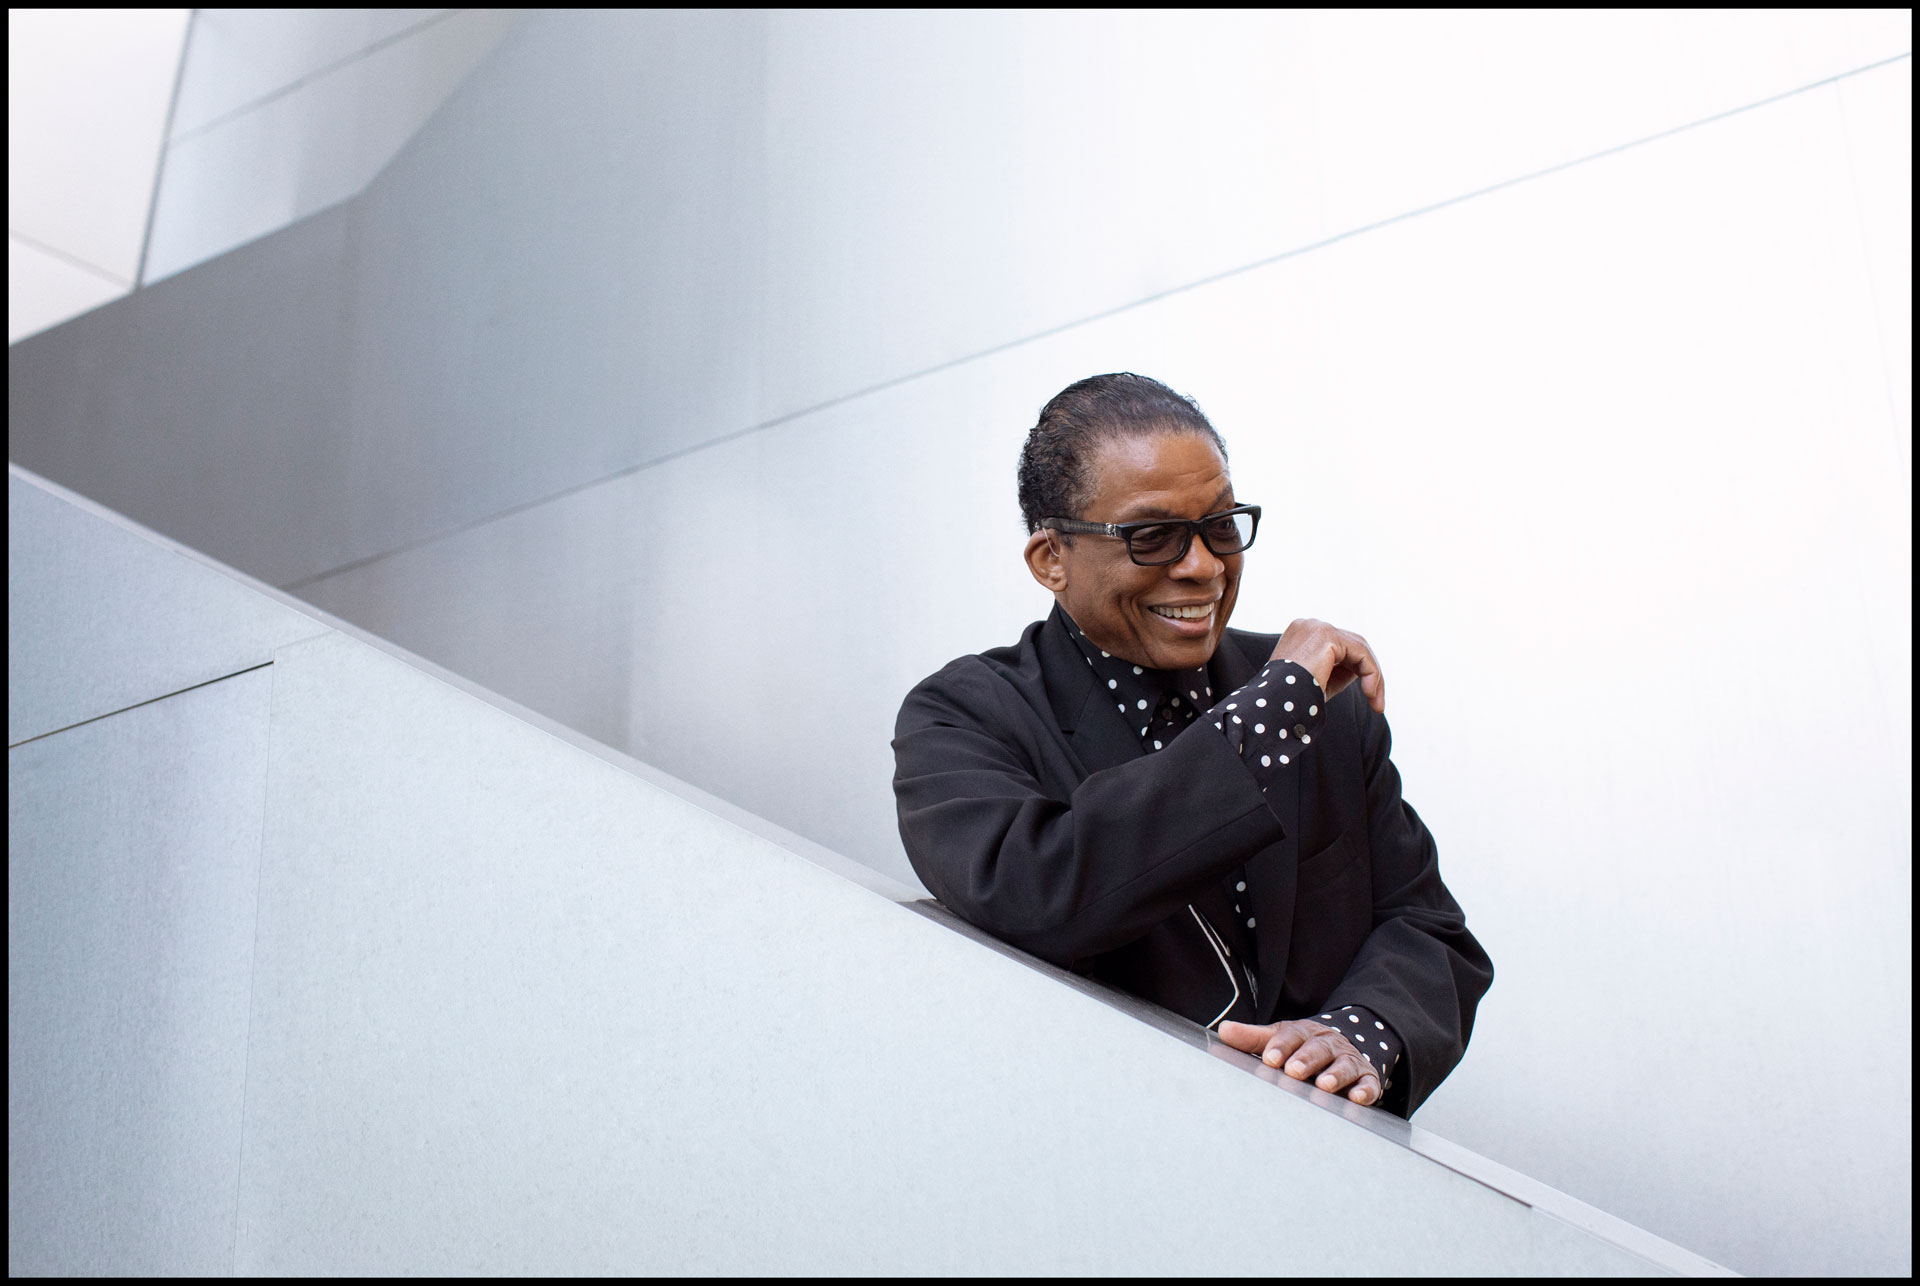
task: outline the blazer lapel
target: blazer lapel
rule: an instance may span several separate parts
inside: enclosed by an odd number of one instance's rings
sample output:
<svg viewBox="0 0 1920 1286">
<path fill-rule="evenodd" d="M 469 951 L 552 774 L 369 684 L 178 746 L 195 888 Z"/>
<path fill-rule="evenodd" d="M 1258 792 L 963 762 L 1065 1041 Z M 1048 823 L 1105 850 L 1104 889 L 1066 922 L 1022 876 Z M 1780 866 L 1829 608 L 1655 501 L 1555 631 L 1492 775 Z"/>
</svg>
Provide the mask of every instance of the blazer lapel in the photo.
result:
<svg viewBox="0 0 1920 1286">
<path fill-rule="evenodd" d="M 1055 718 L 1085 770 L 1091 773 L 1128 762 L 1145 754 L 1137 733 L 1116 710 L 1072 640 L 1056 609 L 1040 629 L 1035 642 Z M 1300 802 L 1299 773 L 1290 773 L 1266 795 L 1267 804 L 1283 827 L 1283 840 L 1256 855 L 1246 866 L 1256 924 L 1259 1007 L 1252 1021 L 1268 1022 L 1277 1007 L 1289 956 L 1296 888 Z M 1209 668 L 1217 698 L 1247 682 L 1264 666 L 1266 654 L 1251 658 L 1232 635 L 1224 638 Z M 1182 735 L 1200 735 L 1196 728 Z"/>
<path fill-rule="evenodd" d="M 1056 720 L 1067 737 L 1075 755 L 1089 774 L 1126 763 L 1145 754 L 1137 732 L 1129 727 L 1100 685 L 1069 633 L 1057 607 L 1042 626 L 1036 642 Z"/>
<path fill-rule="evenodd" d="M 1282 827 L 1283 839 L 1258 853 L 1245 867 L 1257 925 L 1256 932 L 1259 1002 L 1256 1022 L 1270 1022 L 1278 1004 L 1289 956 L 1297 882 L 1301 770 L 1284 774 L 1266 794 L 1266 803 Z M 1263 654 L 1257 659 L 1248 656 L 1230 635 L 1217 652 L 1216 693 L 1230 692 L 1252 679 L 1268 658 Z"/>
</svg>

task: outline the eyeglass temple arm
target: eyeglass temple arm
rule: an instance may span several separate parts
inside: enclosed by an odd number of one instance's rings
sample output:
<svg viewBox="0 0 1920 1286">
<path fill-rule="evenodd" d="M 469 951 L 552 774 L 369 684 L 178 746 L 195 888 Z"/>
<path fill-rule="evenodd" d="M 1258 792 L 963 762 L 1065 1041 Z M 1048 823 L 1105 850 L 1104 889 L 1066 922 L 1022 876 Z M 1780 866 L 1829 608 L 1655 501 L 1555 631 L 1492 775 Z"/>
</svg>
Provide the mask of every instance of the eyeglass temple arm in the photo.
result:
<svg viewBox="0 0 1920 1286">
<path fill-rule="evenodd" d="M 1118 537 L 1122 534 L 1115 524 L 1096 523 L 1078 520 L 1055 518 L 1049 518 L 1042 521 L 1041 526 L 1048 527 L 1065 532 L 1088 534 L 1105 534 Z"/>
</svg>

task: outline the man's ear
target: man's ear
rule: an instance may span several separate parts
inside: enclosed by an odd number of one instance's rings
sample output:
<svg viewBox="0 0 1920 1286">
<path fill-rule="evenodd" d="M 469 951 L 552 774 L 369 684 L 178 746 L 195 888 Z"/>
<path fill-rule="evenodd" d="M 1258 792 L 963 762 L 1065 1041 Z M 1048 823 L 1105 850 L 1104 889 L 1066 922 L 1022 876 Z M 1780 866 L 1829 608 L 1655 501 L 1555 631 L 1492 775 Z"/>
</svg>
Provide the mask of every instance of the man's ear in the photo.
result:
<svg viewBox="0 0 1920 1286">
<path fill-rule="evenodd" d="M 1049 529 L 1041 529 L 1031 534 L 1024 550 L 1024 558 L 1033 577 L 1042 587 L 1057 594 L 1066 588 L 1068 577 L 1053 534 Z"/>
</svg>

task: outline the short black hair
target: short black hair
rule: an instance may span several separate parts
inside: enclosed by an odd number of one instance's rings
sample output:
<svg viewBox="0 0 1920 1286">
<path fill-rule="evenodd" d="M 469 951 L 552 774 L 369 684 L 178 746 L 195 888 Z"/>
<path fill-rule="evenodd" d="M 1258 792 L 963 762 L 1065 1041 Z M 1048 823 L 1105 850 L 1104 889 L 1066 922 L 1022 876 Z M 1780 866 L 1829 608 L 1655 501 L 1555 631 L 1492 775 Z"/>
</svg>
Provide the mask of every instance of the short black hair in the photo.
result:
<svg viewBox="0 0 1920 1286">
<path fill-rule="evenodd" d="M 1031 535 L 1047 517 L 1080 518 L 1093 490 L 1090 462 L 1100 446 L 1115 439 L 1170 433 L 1188 433 L 1208 438 L 1226 460 L 1226 445 L 1193 398 L 1179 394 L 1157 380 L 1127 371 L 1092 376 L 1071 384 L 1047 402 L 1025 440 L 1018 467 L 1018 496 L 1025 528 Z"/>
</svg>

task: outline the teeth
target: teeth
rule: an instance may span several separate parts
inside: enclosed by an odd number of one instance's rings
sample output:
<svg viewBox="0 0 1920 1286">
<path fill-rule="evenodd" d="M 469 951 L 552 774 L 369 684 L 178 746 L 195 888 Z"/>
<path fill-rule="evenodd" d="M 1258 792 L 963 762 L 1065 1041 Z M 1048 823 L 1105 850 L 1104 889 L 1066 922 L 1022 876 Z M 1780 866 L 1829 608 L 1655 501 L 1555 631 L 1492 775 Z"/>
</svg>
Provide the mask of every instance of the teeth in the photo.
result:
<svg viewBox="0 0 1920 1286">
<path fill-rule="evenodd" d="M 1212 603 L 1188 607 L 1168 607 L 1156 606 L 1150 609 L 1158 614 L 1175 619 L 1190 620 L 1203 619 L 1211 614 Z"/>
</svg>

